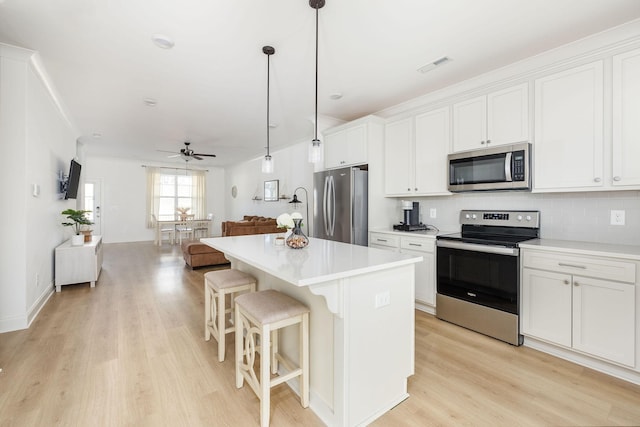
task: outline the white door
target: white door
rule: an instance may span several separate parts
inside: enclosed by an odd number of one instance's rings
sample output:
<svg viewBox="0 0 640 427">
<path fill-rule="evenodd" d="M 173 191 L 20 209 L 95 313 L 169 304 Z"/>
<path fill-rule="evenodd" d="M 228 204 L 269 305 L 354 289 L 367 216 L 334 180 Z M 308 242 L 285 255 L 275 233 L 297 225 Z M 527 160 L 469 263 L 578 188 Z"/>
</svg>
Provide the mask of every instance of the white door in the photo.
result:
<svg viewBox="0 0 640 427">
<path fill-rule="evenodd" d="M 92 211 L 86 216 L 94 223 L 92 227 L 93 231 L 93 235 L 102 235 L 101 224 L 101 211 L 102 207 L 101 194 L 101 180 L 86 180 L 84 188 L 84 209 Z"/>
</svg>

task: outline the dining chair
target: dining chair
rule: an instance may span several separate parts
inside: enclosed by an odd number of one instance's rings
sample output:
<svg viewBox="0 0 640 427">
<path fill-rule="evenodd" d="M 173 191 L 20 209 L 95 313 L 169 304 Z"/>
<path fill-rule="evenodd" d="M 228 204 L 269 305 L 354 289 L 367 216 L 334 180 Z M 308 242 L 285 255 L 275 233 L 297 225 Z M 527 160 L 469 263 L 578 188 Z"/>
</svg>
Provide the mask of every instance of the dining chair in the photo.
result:
<svg viewBox="0 0 640 427">
<path fill-rule="evenodd" d="M 194 239 L 198 237 L 202 234 L 202 237 L 210 237 L 210 225 L 213 220 L 213 213 L 208 213 L 205 221 L 195 221 L 194 226 Z"/>
<path fill-rule="evenodd" d="M 157 218 L 155 214 L 151 214 L 152 222 L 154 224 L 156 231 L 155 241 L 160 247 L 162 244 L 163 236 L 167 235 L 170 243 L 173 244 L 175 243 L 175 228 L 172 226 L 163 226 L 162 223 L 158 222 Z"/>
<path fill-rule="evenodd" d="M 194 226 L 195 220 L 185 220 L 187 221 L 182 221 L 176 224 L 175 228 L 179 244 L 181 244 L 184 236 L 189 240 L 194 238 Z"/>
</svg>

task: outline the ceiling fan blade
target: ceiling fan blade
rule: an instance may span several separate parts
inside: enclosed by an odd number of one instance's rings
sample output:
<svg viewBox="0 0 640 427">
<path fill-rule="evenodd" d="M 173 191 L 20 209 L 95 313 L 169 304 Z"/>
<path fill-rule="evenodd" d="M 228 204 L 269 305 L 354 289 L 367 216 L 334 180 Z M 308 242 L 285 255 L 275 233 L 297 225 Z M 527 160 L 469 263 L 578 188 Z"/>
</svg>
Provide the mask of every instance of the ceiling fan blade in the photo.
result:
<svg viewBox="0 0 640 427">
<path fill-rule="evenodd" d="M 175 151 L 161 150 L 157 150 L 155 151 L 169 153 L 175 154 L 176 153 Z"/>
<path fill-rule="evenodd" d="M 191 157 L 196 159 L 198 160 L 202 160 L 202 157 L 198 157 L 200 156 L 196 154 L 192 154 L 194 155 L 191 155 Z"/>
<path fill-rule="evenodd" d="M 181 156 L 181 154 L 174 154 L 172 155 L 166 157 L 168 158 L 176 158 Z"/>
<path fill-rule="evenodd" d="M 194 153 L 194 156 L 198 156 L 211 157 L 218 157 L 214 154 L 206 154 L 198 153 Z"/>
</svg>

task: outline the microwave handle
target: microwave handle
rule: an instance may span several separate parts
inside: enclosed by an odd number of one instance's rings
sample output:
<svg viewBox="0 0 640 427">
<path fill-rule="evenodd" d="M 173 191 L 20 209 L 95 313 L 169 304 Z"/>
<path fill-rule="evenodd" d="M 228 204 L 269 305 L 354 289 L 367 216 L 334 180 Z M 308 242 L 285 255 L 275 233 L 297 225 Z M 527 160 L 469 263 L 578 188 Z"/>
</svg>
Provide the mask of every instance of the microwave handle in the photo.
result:
<svg viewBox="0 0 640 427">
<path fill-rule="evenodd" d="M 504 167 L 506 182 L 512 182 L 512 152 L 507 152 L 505 156 L 505 162 Z"/>
</svg>

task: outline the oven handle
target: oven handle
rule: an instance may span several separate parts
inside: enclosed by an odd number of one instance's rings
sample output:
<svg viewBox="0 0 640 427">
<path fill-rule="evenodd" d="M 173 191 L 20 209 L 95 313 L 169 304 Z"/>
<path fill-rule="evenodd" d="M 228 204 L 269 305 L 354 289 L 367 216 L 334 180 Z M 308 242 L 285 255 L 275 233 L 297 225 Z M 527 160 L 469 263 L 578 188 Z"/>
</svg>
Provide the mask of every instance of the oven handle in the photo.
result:
<svg viewBox="0 0 640 427">
<path fill-rule="evenodd" d="M 436 245 L 439 247 L 472 251 L 479 252 L 496 254 L 512 256 L 519 256 L 519 248 L 514 248 L 500 247 L 496 246 L 458 242 L 447 240 L 437 240 Z"/>
</svg>

